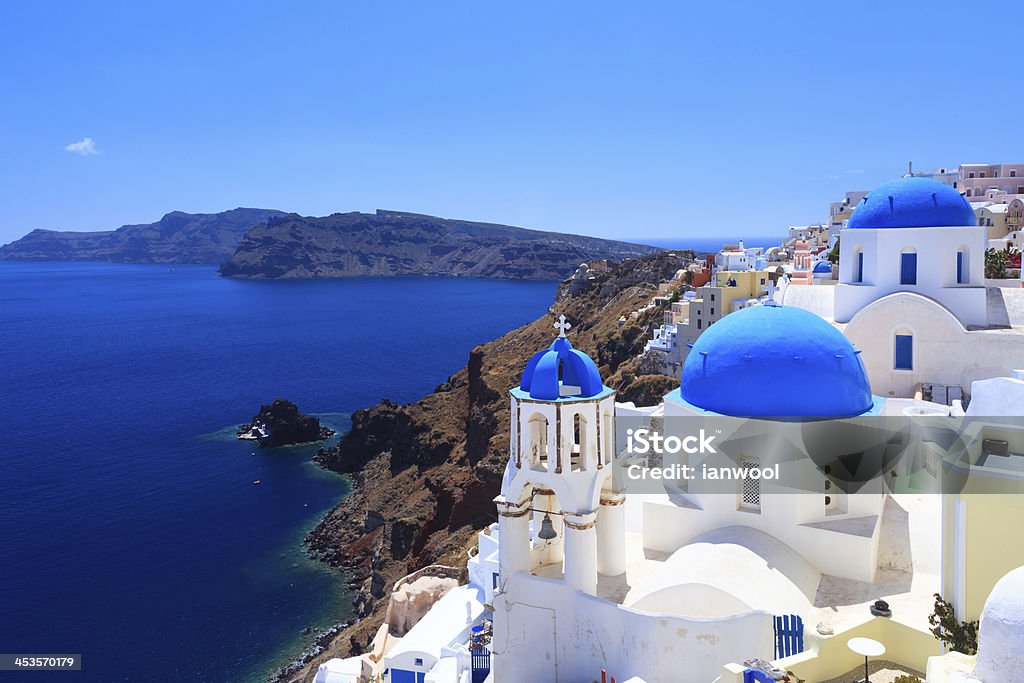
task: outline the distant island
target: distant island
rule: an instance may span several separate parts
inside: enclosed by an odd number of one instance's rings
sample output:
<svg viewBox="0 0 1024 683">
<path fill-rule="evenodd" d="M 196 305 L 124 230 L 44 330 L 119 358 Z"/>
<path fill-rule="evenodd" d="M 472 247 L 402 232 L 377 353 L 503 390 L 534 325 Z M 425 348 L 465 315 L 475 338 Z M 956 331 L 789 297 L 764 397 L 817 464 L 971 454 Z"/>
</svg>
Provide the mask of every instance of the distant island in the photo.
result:
<svg viewBox="0 0 1024 683">
<path fill-rule="evenodd" d="M 300 413 L 296 404 L 283 398 L 277 398 L 272 404 L 261 406 L 258 414 L 249 423 L 238 426 L 237 437 L 241 440 L 255 440 L 260 447 L 274 447 L 315 442 L 327 439 L 334 435 L 334 431 L 322 426 L 318 418 Z"/>
<path fill-rule="evenodd" d="M 437 275 L 516 279 L 565 279 L 582 262 L 604 259 L 620 260 L 660 251 L 655 247 L 590 237 L 392 211 L 379 210 L 373 214 L 353 212 L 318 218 L 293 215 L 273 218 L 249 231 L 230 260 L 221 267 L 221 274 L 230 277 L 257 278 L 287 278 L 422 275 Z"/>
<path fill-rule="evenodd" d="M 47 261 L 91 261 L 125 263 L 159 263 L 222 264 L 231 256 L 248 230 L 272 217 L 287 215 L 278 210 L 237 208 L 214 214 L 192 214 L 179 211 L 168 213 L 155 223 L 128 225 L 109 231 L 82 232 L 35 229 L 21 239 L 0 247 L 0 260 Z"/>
<path fill-rule="evenodd" d="M 394 211 L 336 213 L 326 217 L 309 217 L 266 209 L 241 208 L 214 214 L 169 213 L 156 223 L 124 226 L 109 232 L 73 232 L 36 229 L 21 239 L 0 247 L 0 260 L 218 264 L 224 277 L 261 279 L 376 276 L 447 276 L 539 280 L 565 279 L 582 263 L 607 259 L 619 261 L 661 251 L 657 247 L 605 239 Z"/>
</svg>

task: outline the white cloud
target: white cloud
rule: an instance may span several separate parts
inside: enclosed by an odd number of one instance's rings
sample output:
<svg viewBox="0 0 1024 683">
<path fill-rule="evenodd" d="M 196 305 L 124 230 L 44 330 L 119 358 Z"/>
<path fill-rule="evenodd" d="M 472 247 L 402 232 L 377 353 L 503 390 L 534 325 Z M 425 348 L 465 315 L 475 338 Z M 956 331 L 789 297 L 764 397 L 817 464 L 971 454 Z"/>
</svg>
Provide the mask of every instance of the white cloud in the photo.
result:
<svg viewBox="0 0 1024 683">
<path fill-rule="evenodd" d="M 85 156 L 98 155 L 99 153 L 93 139 L 89 137 L 85 137 L 80 140 L 69 144 L 64 147 L 65 151 Z"/>
</svg>

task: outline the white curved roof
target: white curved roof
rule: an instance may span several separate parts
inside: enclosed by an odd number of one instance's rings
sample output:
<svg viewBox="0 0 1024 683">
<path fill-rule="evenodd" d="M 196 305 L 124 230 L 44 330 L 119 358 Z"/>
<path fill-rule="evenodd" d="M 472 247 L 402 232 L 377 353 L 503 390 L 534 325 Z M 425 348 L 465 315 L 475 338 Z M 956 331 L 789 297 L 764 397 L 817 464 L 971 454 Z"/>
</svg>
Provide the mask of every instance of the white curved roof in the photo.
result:
<svg viewBox="0 0 1024 683">
<path fill-rule="evenodd" d="M 698 537 L 672 554 L 650 580 L 633 588 L 624 601 L 625 605 L 653 612 L 668 612 L 693 616 L 724 616 L 752 610 L 764 610 L 774 614 L 802 614 L 810 611 L 821 576 L 819 571 L 805 558 L 785 543 L 768 534 L 748 527 L 734 526 L 712 531 Z"/>
</svg>

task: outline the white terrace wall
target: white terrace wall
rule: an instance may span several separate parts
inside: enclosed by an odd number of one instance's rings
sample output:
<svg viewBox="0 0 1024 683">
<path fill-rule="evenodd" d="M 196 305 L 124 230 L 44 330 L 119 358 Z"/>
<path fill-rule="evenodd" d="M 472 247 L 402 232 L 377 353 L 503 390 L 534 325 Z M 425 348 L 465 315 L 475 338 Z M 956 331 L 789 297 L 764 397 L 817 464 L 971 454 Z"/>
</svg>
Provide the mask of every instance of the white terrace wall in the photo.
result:
<svg viewBox="0 0 1024 683">
<path fill-rule="evenodd" d="M 810 683 L 836 678 L 863 666 L 864 659 L 850 650 L 846 644 L 852 637 L 868 637 L 884 643 L 887 649 L 884 659 L 924 672 L 929 658 L 942 654 L 941 644 L 926 630 L 902 623 L 895 618 L 891 619 L 867 616 L 845 622 L 837 627 L 833 635 L 826 636 L 818 635 L 810 625 L 805 626 L 805 652 L 775 661 L 775 665 L 793 673 Z M 721 670 L 717 683 L 742 683 L 744 667 L 736 661 Z"/>
<path fill-rule="evenodd" d="M 753 611 L 725 618 L 690 618 L 638 611 L 566 588 L 562 582 L 519 573 L 508 578 L 504 592 L 495 597 L 495 630 L 493 668 L 495 680 L 540 681 L 555 683 L 575 683 L 599 680 L 602 667 L 622 682 L 633 675 L 649 681 L 714 681 L 726 663 L 757 657 L 769 659 L 774 655 L 772 616 L 765 612 Z M 528 601 L 517 602 L 509 596 L 528 596 Z"/>
</svg>

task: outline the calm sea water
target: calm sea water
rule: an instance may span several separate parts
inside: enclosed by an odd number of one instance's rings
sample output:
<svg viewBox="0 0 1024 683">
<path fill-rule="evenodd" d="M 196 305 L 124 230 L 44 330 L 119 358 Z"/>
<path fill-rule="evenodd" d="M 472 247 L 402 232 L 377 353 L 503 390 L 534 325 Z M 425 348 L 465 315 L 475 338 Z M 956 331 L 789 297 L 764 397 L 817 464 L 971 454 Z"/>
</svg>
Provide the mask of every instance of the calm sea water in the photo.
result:
<svg viewBox="0 0 1024 683">
<path fill-rule="evenodd" d="M 663 248 L 680 250 L 687 249 L 692 249 L 698 252 L 717 253 L 725 244 L 736 245 L 739 241 L 743 241 L 746 247 L 761 247 L 765 249 L 775 246 L 779 246 L 781 239 L 777 237 L 755 236 L 749 236 L 745 238 L 741 237 L 716 237 L 642 238 L 631 239 L 631 241 Z"/>
<path fill-rule="evenodd" d="M 551 302 L 555 284 L 431 278 L 256 282 L 220 279 L 212 267 L 0 263 L 0 653 L 82 653 L 85 671 L 73 674 L 25 674 L 31 681 L 254 681 L 295 655 L 308 639 L 302 629 L 336 624 L 349 614 L 341 575 L 307 559 L 300 545 L 305 532 L 346 493 L 347 480 L 317 468 L 310 460 L 315 447 L 260 450 L 233 438 L 234 428 L 275 397 L 283 395 L 342 431 L 351 412 L 386 397 L 403 402 L 416 400 L 464 365 L 470 349 L 540 315 Z"/>
</svg>

